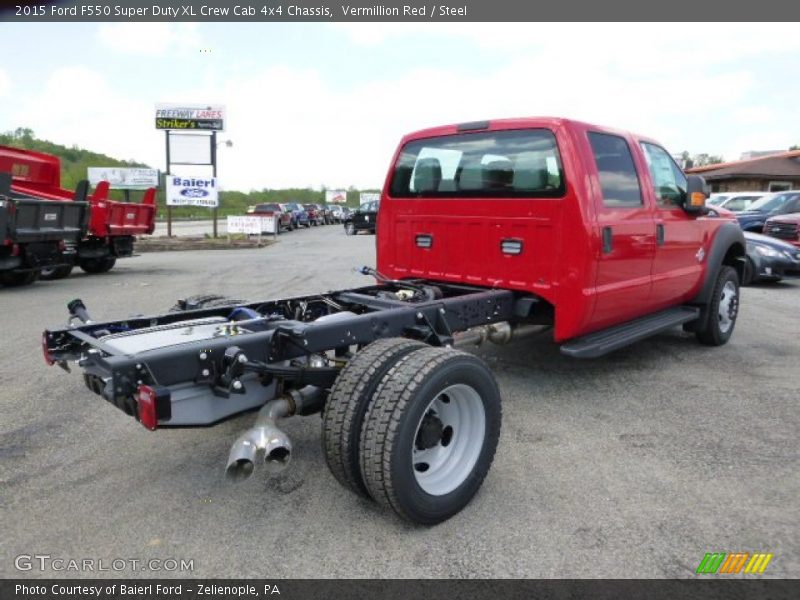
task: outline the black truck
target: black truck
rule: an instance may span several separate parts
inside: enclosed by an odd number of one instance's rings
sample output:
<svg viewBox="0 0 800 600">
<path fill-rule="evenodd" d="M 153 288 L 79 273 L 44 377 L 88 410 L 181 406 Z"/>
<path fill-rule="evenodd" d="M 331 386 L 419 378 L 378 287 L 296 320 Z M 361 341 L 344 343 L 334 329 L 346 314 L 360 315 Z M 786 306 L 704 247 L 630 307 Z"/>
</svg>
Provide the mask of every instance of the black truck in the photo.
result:
<svg viewBox="0 0 800 600">
<path fill-rule="evenodd" d="M 35 282 L 43 269 L 62 266 L 70 259 L 69 252 L 86 233 L 89 219 L 89 206 L 86 200 L 88 182 L 80 182 L 72 201 L 55 201 L 38 199 L 11 191 L 12 176 L 8 173 L 0 173 L 0 283 L 8 287 L 25 285 Z"/>
</svg>

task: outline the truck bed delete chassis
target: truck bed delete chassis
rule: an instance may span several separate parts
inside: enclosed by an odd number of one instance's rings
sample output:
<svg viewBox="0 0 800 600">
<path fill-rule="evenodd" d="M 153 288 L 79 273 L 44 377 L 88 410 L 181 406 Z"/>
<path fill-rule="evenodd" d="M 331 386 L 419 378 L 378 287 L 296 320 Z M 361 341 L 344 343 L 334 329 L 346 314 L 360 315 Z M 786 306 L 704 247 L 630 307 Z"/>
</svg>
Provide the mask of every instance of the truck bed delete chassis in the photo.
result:
<svg viewBox="0 0 800 600">
<path fill-rule="evenodd" d="M 260 406 L 279 393 L 309 385 L 329 389 L 351 351 L 381 338 L 403 336 L 438 346 L 452 344 L 459 331 L 522 318 L 531 314 L 532 300 L 509 291 L 420 281 L 404 281 L 287 299 L 169 313 L 102 323 L 88 322 L 64 329 L 44 331 L 43 350 L 47 361 L 69 370 L 68 361 L 76 361 L 83 370 L 86 386 L 149 427 L 209 425 L 234 414 Z M 142 397 L 152 404 L 156 417 L 146 423 L 141 412 Z M 73 320 L 83 306 L 72 304 Z"/>
</svg>

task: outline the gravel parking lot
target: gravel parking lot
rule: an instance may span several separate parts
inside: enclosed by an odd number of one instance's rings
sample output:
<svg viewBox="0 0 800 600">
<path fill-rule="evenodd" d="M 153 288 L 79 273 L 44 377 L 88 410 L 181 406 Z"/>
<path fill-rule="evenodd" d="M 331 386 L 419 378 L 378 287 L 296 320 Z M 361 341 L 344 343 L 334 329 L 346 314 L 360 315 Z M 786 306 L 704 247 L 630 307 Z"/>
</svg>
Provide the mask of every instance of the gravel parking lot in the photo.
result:
<svg viewBox="0 0 800 600">
<path fill-rule="evenodd" d="M 370 280 L 351 271 L 351 266 L 374 263 L 374 236 L 345 237 L 340 225 L 294 231 L 267 249 L 154 253 L 122 261 L 107 275 L 87 276 L 78 271 L 68 279 L 1 291 L 3 340 L 0 346 L 0 514 L 1 576 L 78 576 L 82 573 L 15 569 L 14 556 L 39 553 L 66 559 L 191 559 L 192 573 L 133 571 L 93 573 L 100 576 L 296 577 L 691 577 L 706 551 L 764 551 L 775 555 L 764 576 L 791 577 L 800 573 L 800 471 L 798 463 L 798 359 L 800 355 L 800 281 L 743 289 L 741 315 L 731 344 L 717 349 L 704 348 L 679 329 L 590 363 L 564 358 L 546 336 L 476 351 L 494 369 L 504 400 L 504 425 L 498 453 L 486 483 L 470 507 L 449 521 L 432 529 L 411 527 L 342 489 L 329 473 L 320 449 L 320 417 L 299 417 L 285 423 L 296 447 L 291 467 L 275 479 L 260 471 L 247 483 L 231 487 L 222 476 L 231 442 L 254 418 L 247 414 L 212 428 L 149 431 L 86 389 L 79 374 L 45 367 L 38 342 L 42 328 L 65 323 L 67 301 L 80 296 L 96 319 L 165 311 L 178 298 L 208 290 L 255 300 L 369 284 Z"/>
</svg>

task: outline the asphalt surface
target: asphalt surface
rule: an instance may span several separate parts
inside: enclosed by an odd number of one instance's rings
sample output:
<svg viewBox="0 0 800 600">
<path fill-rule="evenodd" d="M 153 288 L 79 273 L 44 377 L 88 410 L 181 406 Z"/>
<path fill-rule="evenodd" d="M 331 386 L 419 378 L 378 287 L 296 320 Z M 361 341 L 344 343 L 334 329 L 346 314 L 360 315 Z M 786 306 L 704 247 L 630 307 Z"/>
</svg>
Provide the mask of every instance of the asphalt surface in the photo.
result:
<svg viewBox="0 0 800 600">
<path fill-rule="evenodd" d="M 413 527 L 344 490 L 328 472 L 321 452 L 319 416 L 299 417 L 284 423 L 296 446 L 290 469 L 276 478 L 260 471 L 247 482 L 233 487 L 224 480 L 223 468 L 232 441 L 253 422 L 247 414 L 212 428 L 148 431 L 84 387 L 80 373 L 45 367 L 39 345 L 41 329 L 65 323 L 65 302 L 80 296 L 96 319 L 164 311 L 181 297 L 209 290 L 254 300 L 368 284 L 367 279 L 350 271 L 353 265 L 374 264 L 374 236 L 346 237 L 338 225 L 284 234 L 277 245 L 253 250 L 154 253 L 122 261 L 110 274 L 89 276 L 78 271 L 69 279 L 0 291 L 2 322 L 0 349 L 0 547 L 0 576 L 81 576 L 76 571 L 16 571 L 15 556 L 38 554 L 69 560 L 162 559 L 194 560 L 192 572 L 108 571 L 82 574 L 106 576 L 297 577 L 691 577 L 706 551 L 773 552 L 765 577 L 796 577 L 800 572 L 800 470 L 798 466 L 798 360 L 800 352 L 800 281 L 744 289 L 741 313 L 732 342 L 721 348 L 704 348 L 678 329 L 598 360 L 583 363 L 562 356 L 546 336 L 476 351 L 496 373 L 504 401 L 504 425 L 496 459 L 482 490 L 462 513 L 435 528 Z"/>
</svg>

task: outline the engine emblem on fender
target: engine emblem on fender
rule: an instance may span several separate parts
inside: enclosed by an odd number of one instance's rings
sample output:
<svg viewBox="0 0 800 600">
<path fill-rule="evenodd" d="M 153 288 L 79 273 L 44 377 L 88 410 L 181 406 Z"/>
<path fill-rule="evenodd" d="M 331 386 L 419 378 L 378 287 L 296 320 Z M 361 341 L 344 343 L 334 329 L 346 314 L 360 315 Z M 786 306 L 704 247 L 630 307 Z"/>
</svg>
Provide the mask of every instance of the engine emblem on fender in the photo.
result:
<svg viewBox="0 0 800 600">
<path fill-rule="evenodd" d="M 698 251 L 695 256 L 698 262 L 702 262 L 704 260 L 706 252 L 702 246 Z"/>
</svg>

